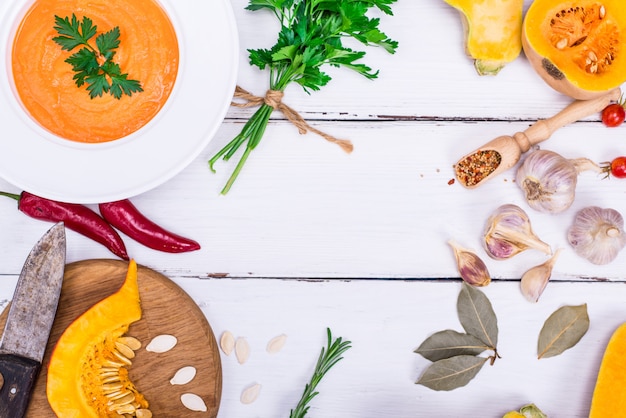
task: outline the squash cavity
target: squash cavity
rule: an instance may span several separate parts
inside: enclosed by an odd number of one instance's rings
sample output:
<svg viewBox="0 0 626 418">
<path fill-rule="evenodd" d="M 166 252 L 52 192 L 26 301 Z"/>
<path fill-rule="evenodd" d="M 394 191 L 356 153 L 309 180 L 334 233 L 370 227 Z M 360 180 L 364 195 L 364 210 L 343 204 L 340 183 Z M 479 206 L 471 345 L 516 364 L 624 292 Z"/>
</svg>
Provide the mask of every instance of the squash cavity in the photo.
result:
<svg viewBox="0 0 626 418">
<path fill-rule="evenodd" d="M 125 281 L 117 292 L 99 302 L 75 320 L 63 333 L 54 349 L 50 360 L 46 390 L 49 403 L 55 413 L 60 417 L 129 417 L 150 418 L 152 414 L 148 407 L 148 403 L 129 378 L 128 369 L 132 364 L 134 352 L 141 347 L 141 342 L 125 335 L 130 325 L 142 318 L 137 277 L 137 264 L 131 259 Z"/>
<path fill-rule="evenodd" d="M 626 81 L 626 57 L 623 49 L 626 44 L 626 10 L 620 0 L 595 1 L 591 0 L 535 0 L 530 6 L 524 19 L 522 34 L 523 50 L 532 66 L 545 82 L 557 91 L 576 99 L 586 100 L 598 97 L 619 86 Z"/>
</svg>

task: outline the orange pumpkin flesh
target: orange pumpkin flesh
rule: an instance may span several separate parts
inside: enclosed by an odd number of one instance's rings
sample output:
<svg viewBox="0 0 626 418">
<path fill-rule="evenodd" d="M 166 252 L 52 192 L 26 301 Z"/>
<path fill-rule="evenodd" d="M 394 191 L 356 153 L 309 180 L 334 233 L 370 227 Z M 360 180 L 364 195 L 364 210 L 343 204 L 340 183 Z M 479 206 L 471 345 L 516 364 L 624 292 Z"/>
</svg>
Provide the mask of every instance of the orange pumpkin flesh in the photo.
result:
<svg viewBox="0 0 626 418">
<path fill-rule="evenodd" d="M 11 58 L 14 86 L 22 105 L 26 111 L 41 127 L 62 138 L 78 142 L 95 143 L 116 140 L 137 131 L 155 117 L 165 104 L 173 89 L 178 72 L 179 48 L 175 30 L 164 9 L 154 0 L 36 0 L 21 21 L 14 39 Z M 139 80 L 144 91 L 116 99 L 108 94 L 91 99 L 85 85 L 77 87 L 73 78 L 75 74 L 71 65 L 64 61 L 81 48 L 76 48 L 70 52 L 62 50 L 51 38 L 60 35 L 54 30 L 55 16 L 71 18 L 73 13 L 80 22 L 84 16 L 92 19 L 99 35 L 118 27 L 120 32 L 120 43 L 113 60 L 129 78 Z M 89 42 L 95 47 L 96 34 Z"/>
<path fill-rule="evenodd" d="M 589 418 L 599 418 L 618 417 L 623 416 L 626 409 L 626 324 L 622 324 L 614 333 L 609 341 L 603 358 L 601 364 L 593 395 Z"/>
<path fill-rule="evenodd" d="M 129 411 L 129 416 L 148 417 L 152 415 L 148 409 L 148 403 L 128 378 L 129 356 L 120 353 L 127 352 L 129 338 L 123 337 L 131 324 L 141 319 L 141 310 L 137 277 L 137 264 L 131 259 L 125 281 L 117 292 L 99 302 L 75 320 L 62 334 L 51 356 L 48 370 L 47 387 L 47 398 L 54 412 L 60 417 L 76 418 L 95 417 L 120 417 L 115 408 L 121 407 L 119 399 L 125 396 L 125 400 L 133 399 L 124 408 Z"/>
<path fill-rule="evenodd" d="M 621 0 L 536 0 L 531 3 L 524 19 L 522 30 L 522 43 L 524 51 L 531 65 L 546 83 L 556 90 L 571 97 L 584 100 L 598 97 L 626 82 L 626 8 Z"/>
</svg>

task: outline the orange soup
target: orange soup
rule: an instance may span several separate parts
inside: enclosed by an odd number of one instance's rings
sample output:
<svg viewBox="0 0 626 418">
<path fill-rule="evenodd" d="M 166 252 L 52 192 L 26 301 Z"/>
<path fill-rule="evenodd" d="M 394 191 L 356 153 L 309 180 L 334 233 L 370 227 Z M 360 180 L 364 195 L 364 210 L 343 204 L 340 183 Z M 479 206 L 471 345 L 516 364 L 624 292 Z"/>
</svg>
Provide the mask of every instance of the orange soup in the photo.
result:
<svg viewBox="0 0 626 418">
<path fill-rule="evenodd" d="M 112 141 L 126 136 L 138 130 L 155 117 L 167 100 L 174 86 L 178 70 L 179 58 L 178 41 L 172 24 L 163 8 L 155 0 L 37 0 L 25 15 L 17 31 L 12 50 L 12 67 L 15 88 L 23 106 L 30 116 L 44 128 L 60 137 L 74 141 L 92 143 Z M 143 91 L 121 96 L 120 100 L 108 93 L 91 99 L 85 82 L 80 88 L 75 84 L 73 68 L 65 60 L 81 48 L 65 51 L 52 39 L 60 34 L 55 29 L 55 16 L 71 19 L 74 14 L 80 23 L 86 17 L 92 20 L 98 31 L 88 42 L 95 47 L 96 36 L 118 27 L 120 43 L 112 60 L 121 67 L 121 73 L 128 73 L 128 79 L 139 80 Z"/>
</svg>

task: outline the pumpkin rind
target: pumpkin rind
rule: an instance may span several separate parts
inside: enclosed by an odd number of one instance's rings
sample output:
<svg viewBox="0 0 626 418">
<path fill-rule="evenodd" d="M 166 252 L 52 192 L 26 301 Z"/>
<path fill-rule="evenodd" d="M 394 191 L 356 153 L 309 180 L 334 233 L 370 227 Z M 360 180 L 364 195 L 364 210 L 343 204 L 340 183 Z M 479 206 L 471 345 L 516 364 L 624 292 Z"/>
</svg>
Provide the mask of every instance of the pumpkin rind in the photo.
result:
<svg viewBox="0 0 626 418">
<path fill-rule="evenodd" d="M 523 0 L 445 0 L 448 4 L 457 9 L 461 13 L 465 33 L 466 53 L 473 58 L 475 67 L 479 75 L 496 75 L 504 66 L 517 58 L 522 50 L 521 39 L 521 32 L 523 8 Z"/>
<path fill-rule="evenodd" d="M 605 351 L 600 367 L 592 400 L 589 418 L 602 418 L 623 416 L 626 409 L 626 323 L 618 327 L 610 339 Z"/>
<path fill-rule="evenodd" d="M 118 291 L 96 304 L 71 323 L 58 340 L 50 359 L 46 388 L 49 404 L 57 416 L 66 418 L 120 416 L 116 413 L 103 412 L 106 405 L 103 395 L 97 392 L 102 384 L 99 377 L 99 370 L 107 365 L 103 363 L 110 359 L 115 348 L 115 343 L 128 331 L 129 325 L 141 319 L 141 310 L 137 277 L 137 264 L 131 259 L 125 281 Z M 147 403 L 142 395 L 138 393 L 128 378 L 127 370 L 122 366 L 119 370 L 120 379 L 125 387 L 132 391 L 140 408 L 147 408 Z"/>
<path fill-rule="evenodd" d="M 561 93 L 576 99 L 585 100 L 598 97 L 626 82 L 626 9 L 621 0 L 606 0 L 602 1 L 584 0 L 535 0 L 530 6 L 524 19 L 522 31 L 522 43 L 524 52 L 533 68 L 549 86 Z"/>
</svg>

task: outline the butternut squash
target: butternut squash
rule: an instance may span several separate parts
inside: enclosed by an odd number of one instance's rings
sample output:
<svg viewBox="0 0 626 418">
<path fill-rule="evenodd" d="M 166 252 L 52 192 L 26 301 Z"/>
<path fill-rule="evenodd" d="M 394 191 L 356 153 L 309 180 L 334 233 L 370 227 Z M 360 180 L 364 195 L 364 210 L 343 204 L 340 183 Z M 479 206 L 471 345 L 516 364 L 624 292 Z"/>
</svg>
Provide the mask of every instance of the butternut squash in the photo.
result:
<svg viewBox="0 0 626 418">
<path fill-rule="evenodd" d="M 517 58 L 522 50 L 521 39 L 521 33 L 523 9 L 523 0 L 444 0 L 450 5 L 455 8 L 461 13 L 465 37 L 465 46 L 466 52 L 474 61 L 475 67 L 479 75 L 496 75 L 504 66 Z"/>
<path fill-rule="evenodd" d="M 99 302 L 79 317 L 64 331 L 55 347 L 50 359 L 46 389 L 49 404 L 57 416 L 67 418 L 95 418 L 127 416 L 148 418 L 153 415 L 148 408 L 148 403 L 129 379 L 128 372 L 135 351 L 141 344 L 135 339 L 124 336 L 130 324 L 139 320 L 142 316 L 137 278 L 137 264 L 131 259 L 125 281 L 117 292 Z"/>
<path fill-rule="evenodd" d="M 523 50 L 533 68 L 547 84 L 557 91 L 573 98 L 584 100 L 598 97 L 619 86 L 626 81 L 626 9 L 622 0 L 534 0 L 529 7 L 523 22 L 522 38 Z"/>
<path fill-rule="evenodd" d="M 623 416 L 626 409 L 626 323 L 618 327 L 610 339 L 605 351 L 600 367 L 592 400 L 589 418 L 599 418 L 618 417 Z"/>
</svg>

